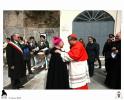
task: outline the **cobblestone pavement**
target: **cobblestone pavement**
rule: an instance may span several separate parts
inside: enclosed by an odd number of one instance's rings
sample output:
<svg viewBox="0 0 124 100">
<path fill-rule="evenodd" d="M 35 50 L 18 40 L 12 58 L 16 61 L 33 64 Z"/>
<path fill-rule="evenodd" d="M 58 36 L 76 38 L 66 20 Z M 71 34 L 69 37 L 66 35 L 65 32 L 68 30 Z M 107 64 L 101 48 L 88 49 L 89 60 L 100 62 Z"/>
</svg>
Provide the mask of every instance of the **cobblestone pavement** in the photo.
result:
<svg viewBox="0 0 124 100">
<path fill-rule="evenodd" d="M 41 65 L 39 63 L 39 65 L 32 67 L 32 69 L 34 73 L 34 74 L 27 75 L 27 78 L 26 79 L 22 79 L 23 83 L 24 81 L 24 86 L 26 87 L 20 89 L 38 89 L 42 90 L 40 89 L 45 89 L 46 79 L 48 70 L 46 70 L 42 67 L 38 67 Z M 89 83 L 89 89 L 95 90 L 96 89 L 108 89 L 104 84 L 104 82 L 106 75 L 105 69 L 103 64 L 102 63 L 102 67 L 103 68 L 99 69 L 96 63 L 94 75 L 91 79 L 91 83 Z M 8 77 L 8 75 L 7 66 L 4 66 L 3 71 L 3 84 L 5 89 L 11 89 L 10 80 Z"/>
</svg>

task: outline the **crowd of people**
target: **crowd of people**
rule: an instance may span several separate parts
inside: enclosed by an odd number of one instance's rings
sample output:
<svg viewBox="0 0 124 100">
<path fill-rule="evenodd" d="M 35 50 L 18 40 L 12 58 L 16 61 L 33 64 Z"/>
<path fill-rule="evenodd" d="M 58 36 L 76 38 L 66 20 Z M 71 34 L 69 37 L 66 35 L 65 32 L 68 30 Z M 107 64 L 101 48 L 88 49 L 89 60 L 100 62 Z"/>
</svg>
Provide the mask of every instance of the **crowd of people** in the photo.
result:
<svg viewBox="0 0 124 100">
<path fill-rule="evenodd" d="M 6 56 L 8 67 L 8 76 L 10 77 L 11 81 L 12 89 L 18 89 L 24 87 L 20 80 L 22 80 L 20 79 L 26 77 L 26 69 L 28 69 L 28 73 L 30 74 L 34 74 L 33 73 L 31 69 L 32 66 L 35 66 L 38 61 L 36 57 L 37 57 L 38 52 L 44 52 L 44 55 L 46 55 L 46 57 L 49 51 L 49 43 L 47 41 L 45 36 L 41 34 L 40 37 L 40 41 L 36 42 L 33 36 L 30 37 L 29 40 L 23 39 L 24 38 L 19 35 L 19 34 L 15 34 L 10 37 L 12 38 L 7 38 L 7 44 L 5 48 L 4 48 L 6 51 Z M 45 58 L 42 60 L 46 60 Z"/>
<path fill-rule="evenodd" d="M 67 37 L 68 41 L 70 45 L 70 49 L 68 52 L 64 51 L 62 51 L 64 44 L 63 40 L 59 37 L 56 36 L 52 38 L 53 47 L 51 49 L 45 35 L 40 34 L 40 41 L 36 42 L 34 37 L 32 36 L 27 40 L 22 38 L 19 34 L 15 34 L 11 36 L 11 39 L 9 38 L 6 39 L 8 44 L 7 45 L 5 49 L 6 49 L 6 55 L 8 67 L 8 74 L 11 79 L 11 84 L 13 89 L 18 89 L 23 87 L 23 86 L 20 81 L 20 79 L 26 76 L 26 69 L 28 69 L 28 74 L 33 74 L 31 67 L 36 65 L 38 61 L 37 56 L 39 52 L 43 52 L 45 56 L 45 57 L 43 61 L 44 63 L 48 55 L 51 55 L 48 67 L 47 79 L 46 84 L 46 89 L 75 89 L 73 90 L 82 89 L 88 89 L 88 83 L 90 83 L 90 77 L 93 77 L 94 73 L 94 65 L 95 61 L 98 61 L 99 67 L 100 68 L 102 67 L 101 62 L 99 57 L 100 53 L 100 46 L 97 42 L 95 38 L 91 36 L 88 37 L 88 44 L 84 43 L 83 39 L 78 39 L 77 35 L 76 34 L 72 34 Z M 105 83 L 106 86 L 113 89 L 121 89 L 121 40 L 119 36 L 119 35 L 114 36 L 113 34 L 109 34 L 109 38 L 106 42 L 103 49 L 103 56 L 105 56 L 105 68 L 107 73 Z M 47 65 L 45 68 L 47 69 Z"/>
<path fill-rule="evenodd" d="M 121 89 L 121 40 L 119 35 L 117 34 L 115 37 L 113 34 L 109 34 L 109 37 L 106 42 L 103 49 L 103 56 L 105 56 L 105 66 L 107 74 L 106 78 L 105 83 L 109 88 L 116 89 Z"/>
</svg>

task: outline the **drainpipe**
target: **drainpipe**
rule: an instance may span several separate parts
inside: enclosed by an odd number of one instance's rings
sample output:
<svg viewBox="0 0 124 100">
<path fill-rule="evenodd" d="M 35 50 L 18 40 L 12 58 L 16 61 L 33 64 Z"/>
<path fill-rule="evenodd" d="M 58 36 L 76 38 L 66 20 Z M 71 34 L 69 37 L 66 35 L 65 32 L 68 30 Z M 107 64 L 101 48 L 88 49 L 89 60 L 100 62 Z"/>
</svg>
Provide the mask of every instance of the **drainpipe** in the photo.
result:
<svg viewBox="0 0 124 100">
<path fill-rule="evenodd" d="M 118 11 L 117 9 L 116 16 L 115 25 L 114 32 L 114 36 L 116 34 L 117 24 L 118 12 Z"/>
</svg>

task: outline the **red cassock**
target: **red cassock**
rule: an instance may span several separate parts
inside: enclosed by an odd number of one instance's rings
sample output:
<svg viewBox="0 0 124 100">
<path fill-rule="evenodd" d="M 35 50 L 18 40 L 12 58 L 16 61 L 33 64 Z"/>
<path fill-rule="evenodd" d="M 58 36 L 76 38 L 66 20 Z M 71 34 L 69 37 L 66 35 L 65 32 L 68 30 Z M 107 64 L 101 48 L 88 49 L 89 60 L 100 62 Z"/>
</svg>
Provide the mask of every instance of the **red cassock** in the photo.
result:
<svg viewBox="0 0 124 100">
<path fill-rule="evenodd" d="M 79 40 L 75 45 L 73 45 L 68 53 L 71 58 L 76 61 L 86 61 L 88 58 L 87 52 L 86 51 L 82 44 L 81 42 L 80 44 Z M 87 90 L 88 89 L 88 85 L 86 83 L 86 85 L 76 88 L 72 88 L 75 90 L 82 90 L 80 89 Z M 77 67 L 78 67 L 78 66 L 77 65 Z"/>
<path fill-rule="evenodd" d="M 82 44 L 81 42 L 80 44 L 79 40 L 75 45 L 73 45 L 68 53 L 70 57 L 76 61 L 84 61 L 88 59 L 88 56 L 86 51 Z"/>
</svg>

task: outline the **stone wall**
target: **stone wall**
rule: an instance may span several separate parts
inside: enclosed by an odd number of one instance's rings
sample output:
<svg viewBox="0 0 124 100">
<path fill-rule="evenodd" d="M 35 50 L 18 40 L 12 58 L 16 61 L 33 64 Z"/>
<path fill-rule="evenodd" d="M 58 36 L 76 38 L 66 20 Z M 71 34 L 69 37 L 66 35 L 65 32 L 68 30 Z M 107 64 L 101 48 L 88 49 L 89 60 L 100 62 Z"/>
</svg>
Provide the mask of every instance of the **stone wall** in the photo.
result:
<svg viewBox="0 0 124 100">
<path fill-rule="evenodd" d="M 3 27 L 4 41 L 6 37 L 10 37 L 13 34 L 18 33 L 23 37 L 26 39 L 29 39 L 30 36 L 34 36 L 36 41 L 39 41 L 40 37 L 41 32 L 42 33 L 46 33 L 47 35 L 47 39 L 50 44 L 50 46 L 52 46 L 51 39 L 54 36 L 59 36 L 60 32 L 59 23 L 60 25 L 59 16 L 60 18 L 59 13 L 58 11 L 36 11 L 38 12 L 34 11 L 4 11 L 3 16 Z M 29 14 L 27 17 L 27 13 Z M 36 16 L 40 15 L 39 16 L 39 17 Z M 44 15 L 41 14 L 46 14 Z M 30 14 L 30 18 L 29 16 Z M 52 12 L 54 13 L 51 13 Z"/>
</svg>

